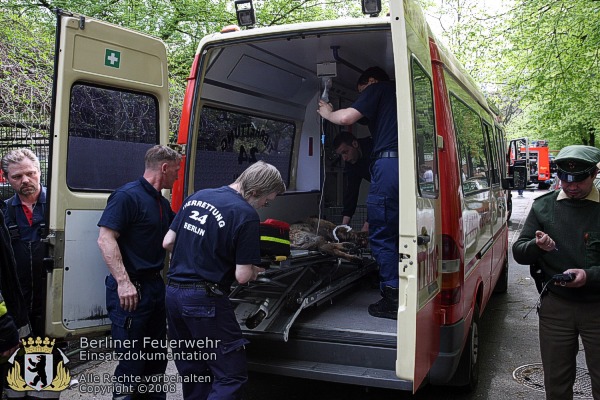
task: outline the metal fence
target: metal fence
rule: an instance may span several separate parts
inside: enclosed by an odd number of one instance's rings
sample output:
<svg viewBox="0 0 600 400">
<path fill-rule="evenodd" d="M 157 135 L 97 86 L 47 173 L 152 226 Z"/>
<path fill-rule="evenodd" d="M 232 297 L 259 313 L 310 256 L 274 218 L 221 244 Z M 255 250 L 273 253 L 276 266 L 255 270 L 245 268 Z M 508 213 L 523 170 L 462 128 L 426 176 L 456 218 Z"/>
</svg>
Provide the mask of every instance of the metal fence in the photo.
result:
<svg viewBox="0 0 600 400">
<path fill-rule="evenodd" d="M 38 157 L 40 161 L 41 173 L 41 184 L 46 186 L 49 157 L 49 127 L 44 124 L 10 121 L 0 121 L 0 157 L 12 150 L 20 148 L 28 148 L 34 152 Z M 0 177 L 0 199 L 4 200 L 12 196 L 14 192 L 4 177 Z"/>
</svg>

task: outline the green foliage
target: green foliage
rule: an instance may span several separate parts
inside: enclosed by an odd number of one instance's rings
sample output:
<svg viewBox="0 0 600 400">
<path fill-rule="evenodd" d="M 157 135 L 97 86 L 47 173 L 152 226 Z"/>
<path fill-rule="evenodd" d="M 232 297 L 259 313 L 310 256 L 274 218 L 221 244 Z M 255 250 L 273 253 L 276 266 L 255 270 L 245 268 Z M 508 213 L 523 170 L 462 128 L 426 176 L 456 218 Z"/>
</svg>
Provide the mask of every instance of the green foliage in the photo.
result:
<svg viewBox="0 0 600 400">
<path fill-rule="evenodd" d="M 511 44 L 505 55 L 511 60 L 511 73 L 504 76 L 513 94 L 518 94 L 522 99 L 522 106 L 525 110 L 526 125 L 532 133 L 528 136 L 538 136 L 550 137 L 562 144 L 584 144 L 595 145 L 595 133 L 600 126 L 600 111 L 597 106 L 600 96 L 599 54 L 600 42 L 600 3 L 586 0 L 552 1 L 519 1 L 510 13 L 511 22 L 507 37 Z"/>
<path fill-rule="evenodd" d="M 312 21 L 334 19 L 349 16 L 362 16 L 359 1 L 337 0 L 322 1 L 318 0 L 255 0 L 254 4 L 257 14 L 257 26 L 267 26 Z"/>
<path fill-rule="evenodd" d="M 48 123 L 52 72 L 52 51 L 54 40 L 53 31 L 43 24 L 38 24 L 18 14 L 10 12 L 0 13 L 0 120 L 11 121 L 17 119 L 22 122 L 37 123 Z"/>
<path fill-rule="evenodd" d="M 52 11 L 56 8 L 96 18 L 161 38 L 167 46 L 169 54 L 171 101 L 170 123 L 172 136 L 176 133 L 186 82 L 200 38 L 208 34 L 218 32 L 225 26 L 237 23 L 232 0 L 129 0 L 125 1 L 105 0 L 39 0 L 35 2 L 28 0 L 0 0 L 1 7 L 0 20 L 0 80 L 2 87 L 0 94 L 0 119 L 21 120 L 32 117 L 38 122 L 48 122 L 53 62 L 55 16 Z M 257 13 L 257 26 L 264 26 L 356 16 L 360 16 L 360 2 L 355 0 L 254 0 Z"/>
<path fill-rule="evenodd" d="M 595 136 L 600 126 L 600 38 L 600 1 L 578 0 L 508 0 L 501 2 L 473 0 L 419 0 L 431 19 L 439 19 L 443 40 L 487 94 L 489 100 L 501 110 L 509 135 L 549 140 L 553 149 L 570 144 L 581 143 L 595 145 Z M 51 11 L 57 8 L 97 18 L 160 37 L 168 46 L 171 94 L 171 133 L 176 132 L 187 77 L 200 39 L 207 34 L 220 31 L 223 26 L 236 23 L 233 0 L 37 0 L 1 0 L 0 25 L 0 119 L 48 123 L 53 62 L 55 16 Z M 359 0 L 255 0 L 258 27 L 308 21 L 361 16 Z"/>
<path fill-rule="evenodd" d="M 553 149 L 572 144 L 584 144 L 595 145 L 595 135 L 600 125 L 600 111 L 596 105 L 600 99 L 599 51 L 600 45 L 600 2 L 584 0 L 517 0 L 498 2 L 483 2 L 475 0 L 421 0 L 431 18 L 441 20 L 442 39 L 486 92 L 489 100 L 501 109 L 509 136 L 549 140 Z M 485 8 L 486 4 L 503 5 L 497 9 Z"/>
</svg>

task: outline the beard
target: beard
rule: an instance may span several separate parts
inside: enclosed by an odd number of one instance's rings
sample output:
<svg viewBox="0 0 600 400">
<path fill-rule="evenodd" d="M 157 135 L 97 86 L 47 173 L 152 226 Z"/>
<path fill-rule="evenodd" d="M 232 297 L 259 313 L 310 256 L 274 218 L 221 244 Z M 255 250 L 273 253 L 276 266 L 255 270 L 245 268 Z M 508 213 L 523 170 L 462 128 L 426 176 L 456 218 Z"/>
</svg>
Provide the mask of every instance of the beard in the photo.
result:
<svg viewBox="0 0 600 400">
<path fill-rule="evenodd" d="M 18 192 L 22 195 L 25 196 L 29 196 L 36 193 L 37 189 L 37 187 L 32 185 L 23 185 L 25 186 L 21 186 Z"/>
</svg>

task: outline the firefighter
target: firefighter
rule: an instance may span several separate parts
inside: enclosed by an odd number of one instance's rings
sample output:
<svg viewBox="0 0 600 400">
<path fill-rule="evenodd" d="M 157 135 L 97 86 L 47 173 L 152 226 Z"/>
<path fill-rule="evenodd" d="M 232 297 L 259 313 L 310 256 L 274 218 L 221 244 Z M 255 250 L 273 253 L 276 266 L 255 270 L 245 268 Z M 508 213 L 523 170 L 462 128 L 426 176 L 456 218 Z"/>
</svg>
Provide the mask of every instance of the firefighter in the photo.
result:
<svg viewBox="0 0 600 400">
<path fill-rule="evenodd" d="M 115 398 L 126 399 L 141 397 L 149 399 L 166 399 L 166 393 L 160 391 L 151 393 L 138 392 L 139 378 L 152 382 L 159 382 L 167 367 L 166 349 L 152 344 L 152 340 L 164 340 L 166 336 L 166 319 L 164 301 L 165 288 L 161 273 L 164 265 L 166 253 L 162 247 L 162 240 L 174 215 L 167 199 L 162 196 L 161 189 L 171 189 L 178 176 L 181 157 L 176 151 L 165 146 L 157 145 L 150 148 L 145 154 L 145 169 L 142 177 L 119 188 L 111 194 L 98 225 L 100 229 L 98 244 L 110 274 L 105 278 L 107 310 L 112 323 L 111 330 L 113 338 L 120 341 L 116 351 L 124 356 L 115 369 Z M 146 359 L 141 358 L 147 353 Z"/>
<path fill-rule="evenodd" d="M 171 264 L 167 276 L 166 304 L 170 339 L 176 342 L 201 338 L 212 345 L 201 348 L 177 346 L 172 348 L 179 374 L 186 379 L 182 384 L 184 398 L 198 400 L 210 398 L 225 400 L 240 399 L 247 377 L 246 357 L 244 346 L 248 341 L 244 339 L 228 295 L 234 280 L 241 284 L 257 279 L 258 273 L 265 270 L 254 265 L 261 263 L 259 231 L 260 220 L 256 209 L 264 207 L 278 195 L 285 191 L 285 185 L 278 170 L 272 165 L 259 161 L 246 169 L 231 185 L 218 188 L 200 190 L 186 199 L 164 239 L 163 246 L 172 252 Z M 207 358 L 197 359 L 189 356 L 204 353 Z"/>
<path fill-rule="evenodd" d="M 345 163 L 344 172 L 344 186 L 342 220 L 342 225 L 348 225 L 355 212 L 360 191 L 360 187 L 363 180 L 371 182 L 370 165 L 372 149 L 372 139 L 369 137 L 357 139 L 352 133 L 346 132 L 342 132 L 333 139 L 333 147 L 336 153 L 341 156 Z M 368 222 L 365 221 L 361 231 L 368 231 Z"/>
<path fill-rule="evenodd" d="M 46 204 L 46 188 L 41 185 L 41 171 L 39 159 L 35 153 L 25 148 L 10 151 L 4 155 L 1 161 L 1 167 L 4 175 L 15 192 L 13 196 L 6 200 L 5 219 L 10 233 L 12 246 L 16 262 L 18 278 L 31 326 L 31 334 L 39 336 L 44 336 L 45 310 L 45 297 L 46 273 L 43 263 L 46 253 L 45 243 L 41 240 L 45 236 L 46 222 L 45 218 Z M 19 398 L 27 395 L 28 398 L 60 398 L 60 392 L 39 392 L 35 391 L 19 392 L 5 388 L 7 398 Z"/>
<path fill-rule="evenodd" d="M 15 192 L 13 196 L 6 200 L 5 221 L 10 233 L 12 246 L 17 264 L 17 272 L 23 296 L 27 305 L 33 335 L 44 335 L 45 275 L 43 263 L 45 255 L 45 245 L 42 240 L 46 226 L 45 216 L 46 204 L 46 188 L 42 186 L 40 182 L 41 172 L 39 159 L 31 150 L 24 148 L 10 151 L 3 156 L 1 164 L 4 175 Z"/>
<path fill-rule="evenodd" d="M 398 128 L 396 110 L 396 90 L 387 73 L 378 67 L 371 67 L 363 72 L 357 81 L 358 98 L 350 107 L 334 111 L 332 104 L 320 100 L 318 112 L 324 119 L 339 125 L 350 125 L 357 122 L 367 122 L 373 139 L 373 150 L 371 156 L 371 183 L 367 200 L 370 246 L 379 266 L 381 300 L 367 307 L 369 314 L 375 317 L 397 319 L 399 283 L 398 265 L 399 260 L 399 190 L 398 151 Z"/>
</svg>

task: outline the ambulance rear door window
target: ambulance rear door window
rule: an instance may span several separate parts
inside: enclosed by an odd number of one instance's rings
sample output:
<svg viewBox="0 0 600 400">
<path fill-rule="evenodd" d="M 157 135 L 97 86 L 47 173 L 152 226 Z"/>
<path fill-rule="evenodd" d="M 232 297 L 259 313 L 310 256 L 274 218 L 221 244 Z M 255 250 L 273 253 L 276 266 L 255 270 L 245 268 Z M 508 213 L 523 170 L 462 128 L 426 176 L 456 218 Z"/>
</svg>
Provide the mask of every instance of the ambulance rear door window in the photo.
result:
<svg viewBox="0 0 600 400">
<path fill-rule="evenodd" d="M 147 94 L 76 83 L 71 90 L 70 100 L 66 180 L 69 188 L 74 191 L 112 191 L 127 182 L 135 180 L 144 173 L 144 155 L 149 148 L 159 143 L 159 115 L 157 98 Z"/>
</svg>

